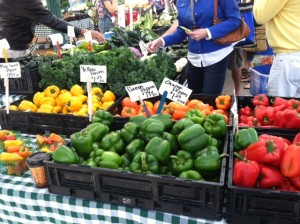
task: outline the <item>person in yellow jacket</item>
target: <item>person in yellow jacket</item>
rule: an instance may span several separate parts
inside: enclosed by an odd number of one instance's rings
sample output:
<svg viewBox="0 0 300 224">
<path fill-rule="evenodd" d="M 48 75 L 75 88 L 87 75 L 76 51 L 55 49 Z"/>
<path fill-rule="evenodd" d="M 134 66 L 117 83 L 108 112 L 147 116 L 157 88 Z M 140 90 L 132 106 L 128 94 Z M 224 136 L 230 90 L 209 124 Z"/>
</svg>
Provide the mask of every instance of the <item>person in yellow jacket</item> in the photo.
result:
<svg viewBox="0 0 300 224">
<path fill-rule="evenodd" d="M 300 18 L 300 0 L 254 0 L 253 12 L 255 20 L 260 24 L 265 24 L 266 28 L 266 34 L 269 45 L 272 47 L 275 54 L 275 58 L 270 72 L 267 87 L 268 95 L 272 96 L 295 97 L 300 97 L 300 22 L 299 24 Z"/>
</svg>

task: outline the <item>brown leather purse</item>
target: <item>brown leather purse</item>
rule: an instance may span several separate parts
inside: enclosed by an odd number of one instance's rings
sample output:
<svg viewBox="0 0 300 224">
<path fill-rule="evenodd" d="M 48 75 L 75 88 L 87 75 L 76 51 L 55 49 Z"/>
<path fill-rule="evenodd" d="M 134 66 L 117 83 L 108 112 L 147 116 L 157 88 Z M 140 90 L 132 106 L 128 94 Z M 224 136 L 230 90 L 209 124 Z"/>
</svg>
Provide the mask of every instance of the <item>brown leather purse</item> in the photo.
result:
<svg viewBox="0 0 300 224">
<path fill-rule="evenodd" d="M 231 32 L 225 36 L 215 39 L 215 43 L 220 44 L 229 44 L 240 41 L 241 40 L 248 36 L 250 34 L 250 30 L 243 17 L 241 15 L 241 25 L 236 29 Z M 222 22 L 222 20 L 219 20 L 218 15 L 218 0 L 214 0 L 214 13 L 213 24 L 215 25 Z"/>
</svg>

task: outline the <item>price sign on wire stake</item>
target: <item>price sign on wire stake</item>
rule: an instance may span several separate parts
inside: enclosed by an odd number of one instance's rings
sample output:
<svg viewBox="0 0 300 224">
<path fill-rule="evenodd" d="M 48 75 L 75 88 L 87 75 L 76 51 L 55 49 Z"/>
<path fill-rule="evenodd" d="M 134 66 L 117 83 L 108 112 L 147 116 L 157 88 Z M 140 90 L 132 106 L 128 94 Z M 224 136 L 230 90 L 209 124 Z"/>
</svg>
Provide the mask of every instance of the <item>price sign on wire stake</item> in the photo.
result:
<svg viewBox="0 0 300 224">
<path fill-rule="evenodd" d="M 6 74 L 5 75 L 9 78 L 21 78 L 21 70 L 19 62 L 11 62 L 7 63 L 0 63 L 0 69 L 2 69 L 2 68 L 6 70 Z M 1 76 L 2 78 L 2 73 Z"/>
<path fill-rule="evenodd" d="M 4 38 L 5 39 L 1 39 L 0 42 L 0 49 L 2 49 L 3 51 L 3 49 L 7 50 L 10 49 L 10 46 L 7 40 Z"/>
<path fill-rule="evenodd" d="M 89 30 L 84 33 L 85 41 L 90 42 L 92 41 L 92 32 Z"/>
<path fill-rule="evenodd" d="M 88 107 L 89 121 L 92 122 L 92 117 L 93 113 L 92 108 L 92 85 L 90 81 L 90 77 L 88 77 L 87 81 L 87 85 L 88 101 Z"/>
<path fill-rule="evenodd" d="M 107 68 L 106 66 L 94 65 L 80 65 L 80 81 L 82 82 L 86 82 L 89 80 L 94 83 L 106 83 L 107 81 Z"/>
<path fill-rule="evenodd" d="M 231 108 L 231 112 L 233 113 L 233 119 L 234 119 L 233 123 L 233 127 L 234 133 L 238 133 L 238 119 L 239 121 L 238 113 L 237 102 L 237 98 L 235 94 L 235 88 L 233 91 L 233 98 L 234 102 Z"/>
<path fill-rule="evenodd" d="M 156 84 L 152 81 L 148 82 L 147 82 L 129 86 L 125 86 L 125 88 L 131 100 L 132 101 L 134 102 L 139 100 L 139 96 L 141 99 L 145 99 L 154 97 L 159 95 L 157 88 L 155 85 Z"/>
<path fill-rule="evenodd" d="M 74 26 L 72 26 L 68 25 L 67 30 L 67 34 L 69 37 L 73 37 L 74 39 L 75 35 Z"/>
<path fill-rule="evenodd" d="M 168 92 L 167 98 L 173 101 L 183 104 L 185 104 L 192 92 L 192 90 L 174 81 L 167 78 L 164 78 L 164 79 L 159 89 L 159 93 L 162 94 L 166 91 Z"/>
<path fill-rule="evenodd" d="M 63 42 L 63 37 L 60 33 L 57 33 L 53 34 L 49 35 L 49 36 L 51 39 L 53 45 L 56 46 L 58 44 L 62 44 Z"/>
</svg>

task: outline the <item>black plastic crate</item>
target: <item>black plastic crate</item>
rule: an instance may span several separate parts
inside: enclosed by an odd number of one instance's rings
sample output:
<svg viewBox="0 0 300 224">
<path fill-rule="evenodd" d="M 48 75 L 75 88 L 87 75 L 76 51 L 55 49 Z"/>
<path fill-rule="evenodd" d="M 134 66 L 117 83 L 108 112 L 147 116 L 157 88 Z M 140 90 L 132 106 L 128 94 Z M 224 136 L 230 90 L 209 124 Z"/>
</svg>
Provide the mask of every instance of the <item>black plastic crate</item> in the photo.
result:
<svg viewBox="0 0 300 224">
<path fill-rule="evenodd" d="M 215 100 L 217 96 L 218 95 L 211 95 L 195 94 L 191 94 L 189 98 L 190 100 L 195 99 L 197 99 L 203 101 L 203 103 L 208 104 L 212 106 L 217 110 Z M 120 98 L 119 98 L 117 102 L 113 104 L 110 108 L 110 111 L 114 114 L 121 114 L 122 109 L 122 105 L 121 104 L 123 99 L 129 95 L 125 95 Z M 124 118 L 119 116 L 115 116 L 114 118 L 115 122 L 113 125 L 116 127 L 120 129 L 129 121 L 129 118 Z M 144 100 L 154 103 L 161 99 L 161 96 L 156 96 L 158 97 L 154 97 Z M 230 129 L 232 129 L 233 125 L 233 118 L 231 112 L 230 113 L 229 120 L 229 124 L 226 126 Z M 172 102 L 168 99 L 166 99 L 166 103 L 169 103 Z"/>
<path fill-rule="evenodd" d="M 31 94 L 39 90 L 38 84 L 41 79 L 41 78 L 38 72 L 38 68 L 34 68 L 36 69 L 27 70 L 23 69 L 21 71 L 21 78 L 13 78 L 9 79 L 9 92 L 12 94 Z M 2 78 L 0 81 L 0 93 L 5 93 L 4 81 Z"/>
<path fill-rule="evenodd" d="M 250 188 L 234 186 L 232 181 L 233 175 L 233 162 L 234 158 L 233 153 L 233 136 L 231 135 L 229 146 L 230 157 L 229 160 L 227 199 L 227 222 L 234 224 L 300 224 L 300 193 L 268 189 Z M 293 141 L 295 134 L 288 133 L 284 131 L 279 131 L 257 130 L 258 134 L 268 134 L 283 137 Z"/>
<path fill-rule="evenodd" d="M 51 161 L 45 161 L 45 166 L 47 175 L 49 192 L 51 193 L 100 201 L 102 202 L 125 206 L 135 207 L 143 209 L 153 210 L 213 220 L 220 220 L 225 217 L 223 212 L 224 204 L 225 175 L 227 158 L 223 158 L 219 182 L 185 180 L 173 176 L 145 174 L 139 174 L 130 172 L 113 170 L 102 168 L 79 165 L 58 164 Z M 223 152 L 227 152 L 229 132 L 224 140 Z"/>
</svg>

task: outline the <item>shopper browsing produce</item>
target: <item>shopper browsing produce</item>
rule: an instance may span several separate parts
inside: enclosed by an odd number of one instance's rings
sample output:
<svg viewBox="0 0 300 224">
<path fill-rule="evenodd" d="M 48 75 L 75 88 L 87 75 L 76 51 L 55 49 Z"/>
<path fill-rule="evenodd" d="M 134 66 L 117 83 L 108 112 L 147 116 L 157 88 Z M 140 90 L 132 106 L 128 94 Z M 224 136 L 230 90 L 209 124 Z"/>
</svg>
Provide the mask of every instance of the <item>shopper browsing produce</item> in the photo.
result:
<svg viewBox="0 0 300 224">
<path fill-rule="evenodd" d="M 5 39 L 9 42 L 10 48 L 7 52 L 9 58 L 13 58 L 20 57 L 24 56 L 28 54 L 29 43 L 32 41 L 34 34 L 34 24 L 39 23 L 51 28 L 60 32 L 67 33 L 67 25 L 72 25 L 64 21 L 55 17 L 52 13 L 45 8 L 40 0 L 16 0 L 12 1 L 6 0 L 0 0 L 0 6 L 1 10 L 0 17 L 0 39 Z M 105 40 L 104 36 L 100 33 L 96 31 L 91 31 L 93 39 L 97 40 L 98 42 L 102 42 Z M 84 34 L 87 30 L 83 28 L 75 27 L 75 35 L 78 37 Z M 4 56 L 1 50 L 0 53 L 0 62 L 3 61 Z"/>
</svg>

